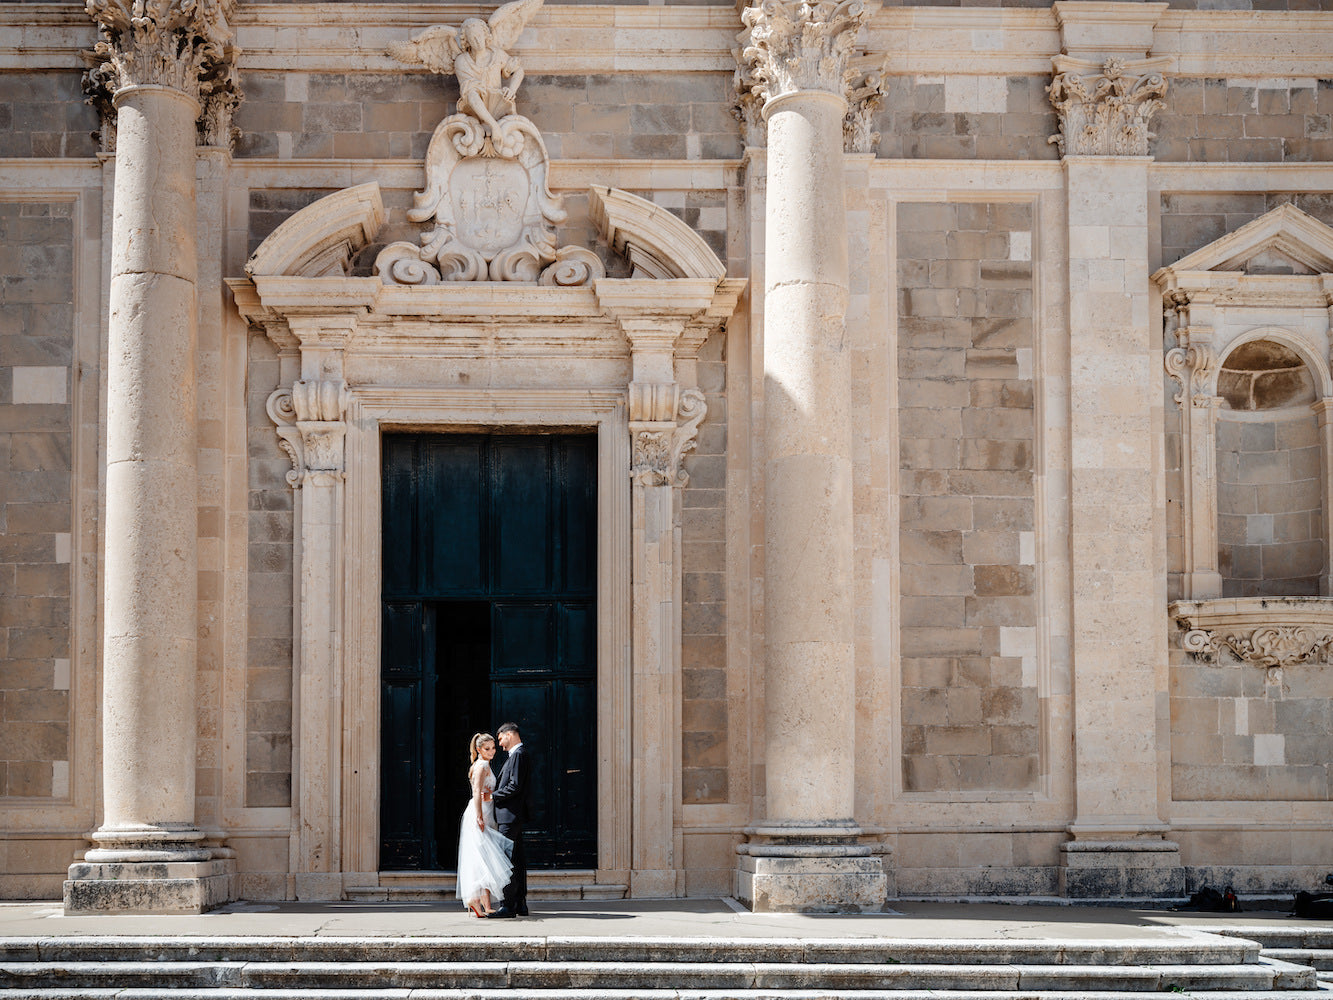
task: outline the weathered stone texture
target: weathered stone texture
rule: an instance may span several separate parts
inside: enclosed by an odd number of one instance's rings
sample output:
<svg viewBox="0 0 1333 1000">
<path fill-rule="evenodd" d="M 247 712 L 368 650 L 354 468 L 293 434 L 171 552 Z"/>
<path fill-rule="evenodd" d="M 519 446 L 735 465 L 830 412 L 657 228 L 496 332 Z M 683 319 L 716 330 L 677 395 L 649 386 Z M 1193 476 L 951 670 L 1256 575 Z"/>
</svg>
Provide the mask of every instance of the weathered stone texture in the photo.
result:
<svg viewBox="0 0 1333 1000">
<path fill-rule="evenodd" d="M 293 607 L 293 491 L 285 479 L 292 462 L 280 449 L 274 427 L 266 411 L 266 398 L 278 386 L 279 374 L 275 349 L 261 333 L 250 337 L 250 362 L 247 382 L 249 474 L 248 617 L 245 712 L 246 751 L 245 802 L 247 807 L 288 806 L 291 798 Z"/>
<path fill-rule="evenodd" d="M 1331 790 L 1329 771 L 1333 757 L 1333 677 L 1318 664 L 1296 664 L 1271 677 L 1264 667 L 1241 662 L 1226 649 L 1208 664 L 1176 648 L 1171 653 L 1170 693 L 1173 798 L 1180 801 L 1325 801 Z"/>
<path fill-rule="evenodd" d="M 73 203 L 0 202 L 0 273 L 7 276 L 0 286 L 0 505 L 0 796 L 64 798 L 69 794 L 72 440 L 73 263 L 74 221 Z"/>
<path fill-rule="evenodd" d="M 1217 423 L 1217 466 L 1219 567 L 1224 597 L 1319 596 L 1319 577 L 1325 565 L 1323 534 L 1323 488 L 1318 430 L 1315 417 L 1306 406 L 1261 422 L 1232 420 L 1224 410 Z"/>
<path fill-rule="evenodd" d="M 906 791 L 1023 790 L 1034 788 L 1038 775 L 1035 570 L 1031 553 L 1035 517 L 1033 483 L 1035 433 L 1031 363 L 1033 341 L 1031 239 L 1034 212 L 1028 203 L 901 203 L 898 208 L 898 330 L 900 463 L 902 471 L 900 526 L 903 778 Z"/>
<path fill-rule="evenodd" d="M 1162 264 L 1169 264 L 1252 221 L 1282 204 L 1289 203 L 1327 224 L 1333 225 L 1333 195 L 1326 193 L 1298 193 L 1269 192 L 1265 193 L 1166 193 L 1162 195 L 1161 212 Z"/>
<path fill-rule="evenodd" d="M 1150 142 L 1150 152 L 1158 161 L 1222 162 L 1291 162 L 1326 161 L 1333 158 L 1333 80 L 1247 81 L 1181 78 L 1172 80 L 1164 107 L 1153 119 L 1152 129 L 1157 137 Z"/>
<path fill-rule="evenodd" d="M 738 158 L 742 153 L 740 126 L 730 112 L 734 97 L 730 73 L 627 73 L 612 75 L 526 76 L 518 97 L 518 113 L 531 119 L 541 131 L 552 158 L 687 159 Z M 244 134 L 237 148 L 237 156 L 281 158 L 423 159 L 435 127 L 456 110 L 457 79 L 411 72 L 338 74 L 257 72 L 242 75 L 246 99 L 235 119 Z"/>
<path fill-rule="evenodd" d="M 882 134 L 877 155 L 887 158 L 1058 159 L 1058 149 L 1047 140 L 1059 130 L 1055 113 L 1044 91 L 1050 77 L 899 76 L 887 78 L 885 95 L 873 127 Z"/>
<path fill-rule="evenodd" d="M 1168 0 L 1170 9 L 1193 10 L 1227 10 L 1298 11 L 1327 10 L 1326 0 Z M 883 0 L 883 7 L 1027 8 L 1050 9 L 1050 0 Z"/>
<path fill-rule="evenodd" d="M 682 800 L 690 804 L 727 802 L 728 794 L 727 612 L 725 583 L 726 495 L 726 460 L 727 426 L 724 335 L 717 334 L 699 352 L 699 379 L 709 412 L 700 426 L 695 450 L 684 458 L 690 481 L 682 493 Z"/>
<path fill-rule="evenodd" d="M 98 116 L 92 107 L 83 102 L 81 74 L 77 72 L 0 72 L 0 157 L 86 157 L 95 155 L 97 146 L 91 135 L 100 127 Z"/>
</svg>

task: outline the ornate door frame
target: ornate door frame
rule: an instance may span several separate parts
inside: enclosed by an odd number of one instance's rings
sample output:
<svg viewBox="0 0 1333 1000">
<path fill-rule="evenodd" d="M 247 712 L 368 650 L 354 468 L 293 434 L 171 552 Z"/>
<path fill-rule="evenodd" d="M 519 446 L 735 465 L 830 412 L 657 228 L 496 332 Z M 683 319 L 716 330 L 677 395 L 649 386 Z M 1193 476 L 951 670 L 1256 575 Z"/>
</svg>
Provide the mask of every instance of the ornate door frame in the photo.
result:
<svg viewBox="0 0 1333 1000">
<path fill-rule="evenodd" d="M 331 194 L 291 217 L 263 243 L 246 268 L 250 278 L 229 281 L 241 313 L 279 347 L 280 383 L 267 408 L 294 467 L 288 478 L 296 490 L 294 706 L 292 858 L 298 899 L 341 898 L 346 888 L 378 882 L 380 601 L 380 435 L 383 430 L 473 430 L 506 427 L 594 428 L 598 439 L 598 882 L 628 886 L 631 896 L 671 896 L 684 891 L 679 827 L 680 603 L 680 489 L 688 479 L 681 464 L 707 411 L 697 386 L 696 356 L 706 337 L 731 315 L 746 282 L 725 277 L 722 265 L 698 236 L 671 214 L 624 192 L 595 187 L 589 194 L 602 240 L 631 260 L 634 276 L 569 287 L 519 282 L 450 282 L 410 286 L 379 277 L 351 277 L 351 262 L 373 239 L 385 221 L 378 185 L 371 183 Z"/>
</svg>

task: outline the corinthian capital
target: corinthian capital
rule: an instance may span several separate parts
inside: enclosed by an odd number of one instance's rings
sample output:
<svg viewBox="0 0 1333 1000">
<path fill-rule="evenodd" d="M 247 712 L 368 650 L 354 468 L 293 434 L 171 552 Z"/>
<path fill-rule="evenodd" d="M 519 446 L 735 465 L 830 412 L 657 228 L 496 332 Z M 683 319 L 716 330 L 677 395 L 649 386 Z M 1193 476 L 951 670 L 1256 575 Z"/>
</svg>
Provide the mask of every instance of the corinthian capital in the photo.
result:
<svg viewBox="0 0 1333 1000">
<path fill-rule="evenodd" d="M 1099 70 L 1096 63 L 1065 57 L 1056 57 L 1054 81 L 1046 90 L 1059 116 L 1060 133 L 1048 140 L 1058 145 L 1062 155 L 1146 156 L 1152 134 L 1147 130 L 1151 119 L 1163 105 L 1168 83 L 1160 71 L 1166 63 L 1162 59 L 1127 61 L 1117 58 L 1109 59 Z"/>
<path fill-rule="evenodd" d="M 857 32 L 878 6 L 878 0 L 763 0 L 756 5 L 747 7 L 741 15 L 745 28 L 739 36 L 737 84 L 740 92 L 752 91 L 763 101 L 798 91 L 825 91 L 847 98 L 852 79 L 859 71 L 851 66 Z"/>
<path fill-rule="evenodd" d="M 234 54 L 230 21 L 236 0 L 87 0 L 86 11 L 99 27 L 100 39 L 93 51 L 94 57 L 106 65 L 101 71 L 116 90 L 138 85 L 167 86 L 202 101 L 221 90 L 233 90 Z"/>
</svg>

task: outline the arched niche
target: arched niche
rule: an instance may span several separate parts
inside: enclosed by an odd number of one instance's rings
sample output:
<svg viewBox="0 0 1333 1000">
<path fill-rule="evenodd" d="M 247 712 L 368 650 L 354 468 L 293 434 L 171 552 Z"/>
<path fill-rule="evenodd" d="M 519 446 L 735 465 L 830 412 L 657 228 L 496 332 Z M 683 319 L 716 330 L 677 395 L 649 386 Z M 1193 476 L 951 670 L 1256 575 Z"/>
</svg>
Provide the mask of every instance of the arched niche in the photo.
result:
<svg viewBox="0 0 1333 1000">
<path fill-rule="evenodd" d="M 1164 305 L 1169 526 L 1168 531 L 1170 612 L 1185 631 L 1185 647 L 1192 652 L 1206 652 L 1235 639 L 1239 648 L 1255 648 L 1264 634 L 1325 636 L 1333 619 L 1333 593 L 1330 589 L 1330 458 L 1333 454 L 1333 380 L 1330 376 L 1330 306 L 1333 302 L 1333 230 L 1291 205 L 1284 205 L 1153 275 Z M 1266 649 L 1262 657 L 1298 660 L 1324 654 L 1295 646 L 1278 654 Z"/>
</svg>

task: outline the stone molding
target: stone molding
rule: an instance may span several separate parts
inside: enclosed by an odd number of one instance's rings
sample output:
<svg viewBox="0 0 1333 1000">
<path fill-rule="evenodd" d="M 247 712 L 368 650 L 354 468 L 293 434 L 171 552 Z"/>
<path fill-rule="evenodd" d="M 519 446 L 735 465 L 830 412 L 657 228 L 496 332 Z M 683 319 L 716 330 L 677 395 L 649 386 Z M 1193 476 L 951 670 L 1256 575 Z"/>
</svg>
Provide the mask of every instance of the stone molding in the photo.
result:
<svg viewBox="0 0 1333 1000">
<path fill-rule="evenodd" d="M 1095 62 L 1057 56 L 1053 61 L 1056 75 L 1046 90 L 1059 117 L 1060 132 L 1047 140 L 1058 145 L 1062 156 L 1148 156 L 1148 142 L 1154 135 L 1147 130 L 1151 119 L 1163 105 L 1168 83 L 1162 73 L 1170 61 L 1161 59 L 1126 61 L 1117 57 L 1109 59 L 1099 68 Z"/>
<path fill-rule="evenodd" d="M 659 279 L 692 278 L 722 279 L 726 272 L 725 267 L 705 241 L 692 229 L 668 210 L 638 196 L 603 186 L 589 187 L 590 215 L 600 237 L 617 252 L 626 257 L 634 268 L 633 276 Z"/>
<path fill-rule="evenodd" d="M 1333 645 L 1333 598 L 1238 598 L 1174 602 L 1167 608 L 1180 633 L 1180 647 L 1203 662 L 1213 662 L 1226 649 L 1241 662 L 1268 669 L 1270 682 L 1280 682 L 1282 669 L 1308 663 L 1328 663 Z"/>
<path fill-rule="evenodd" d="M 114 99 L 108 103 L 104 96 L 137 86 L 161 86 L 180 91 L 200 104 L 199 132 L 202 144 L 230 149 L 233 142 L 232 115 L 242 100 L 236 73 L 240 52 L 235 46 L 231 20 L 235 11 L 235 0 L 151 0 L 147 3 L 118 0 L 87 0 L 86 13 L 97 23 L 99 39 L 86 56 L 91 65 L 86 74 L 85 90 L 103 117 L 100 140 L 103 153 L 115 149 L 114 128 L 107 120 L 114 114 Z"/>
<path fill-rule="evenodd" d="M 762 0 L 757 5 L 745 7 L 741 17 L 745 29 L 738 35 L 737 62 L 737 91 L 753 91 L 764 103 L 788 94 L 811 91 L 830 93 L 846 100 L 857 71 L 852 62 L 857 34 L 879 6 L 874 0 Z"/>
</svg>

